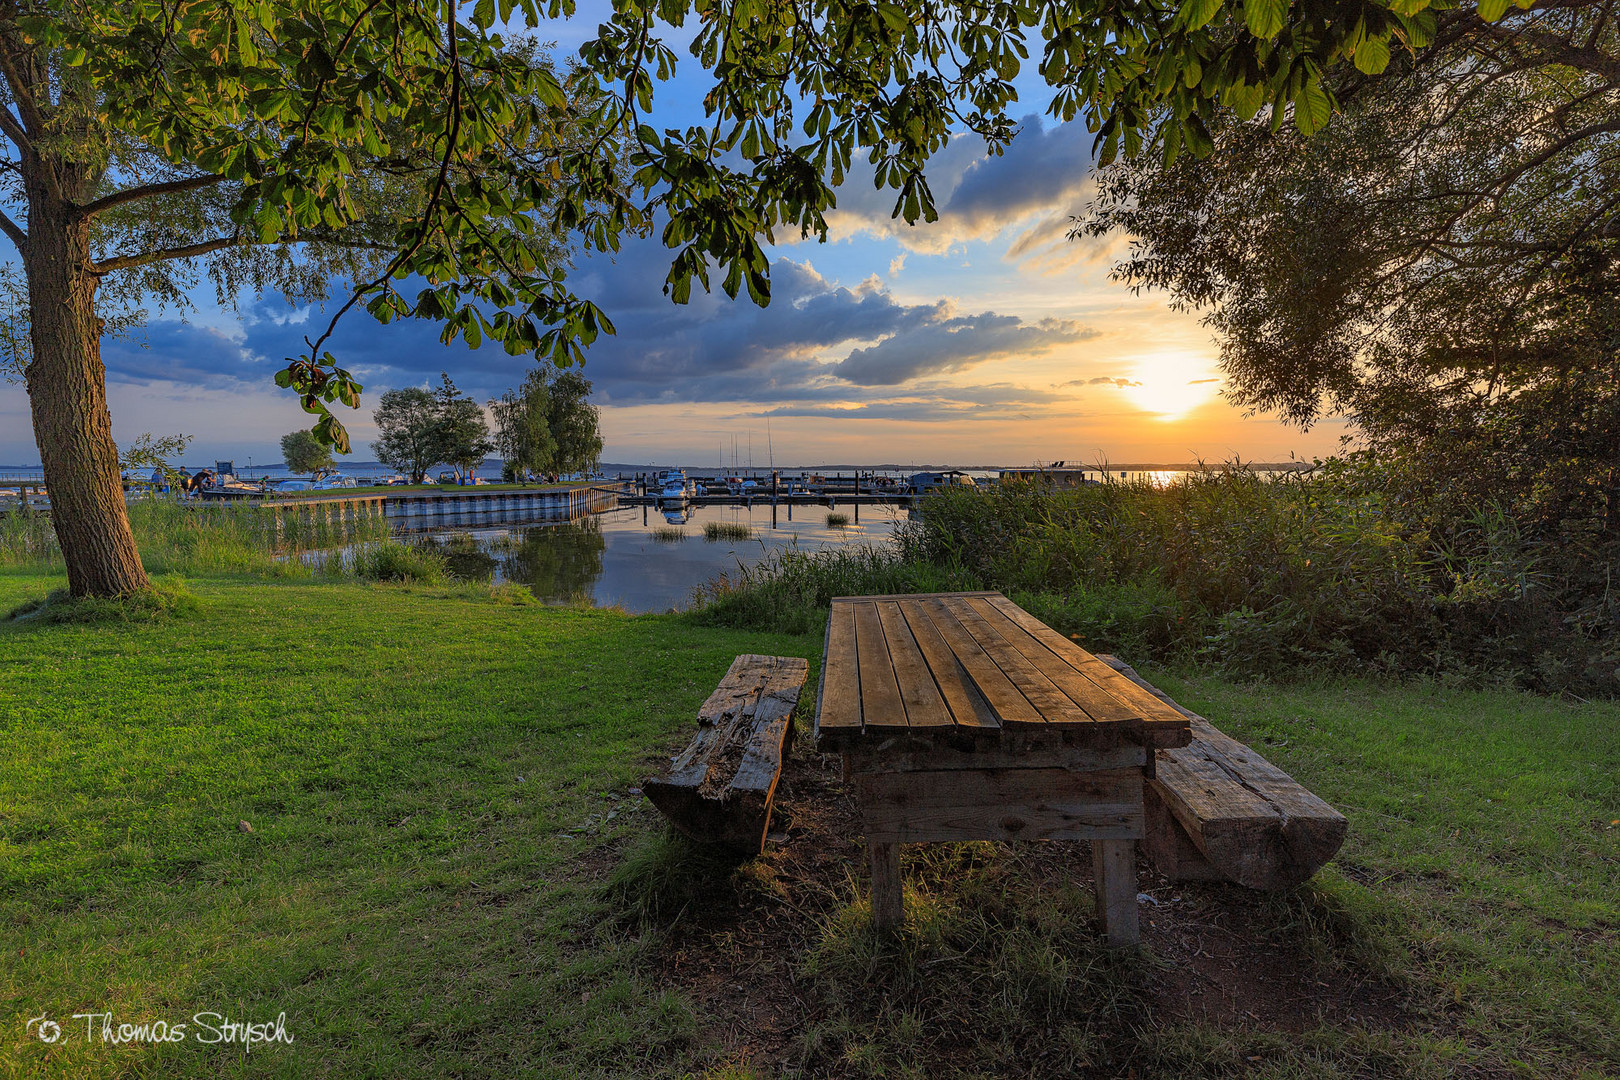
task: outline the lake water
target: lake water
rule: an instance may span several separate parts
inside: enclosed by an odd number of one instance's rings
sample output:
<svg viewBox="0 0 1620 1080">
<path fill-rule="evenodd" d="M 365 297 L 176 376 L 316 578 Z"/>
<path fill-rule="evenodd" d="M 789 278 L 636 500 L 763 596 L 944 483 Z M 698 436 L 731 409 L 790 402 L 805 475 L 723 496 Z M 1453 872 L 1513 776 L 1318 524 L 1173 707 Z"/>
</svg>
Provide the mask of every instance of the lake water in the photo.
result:
<svg viewBox="0 0 1620 1080">
<path fill-rule="evenodd" d="M 464 580 L 523 583 L 546 603 L 620 606 L 633 613 L 666 611 L 690 606 L 694 590 L 704 582 L 792 547 L 804 552 L 848 544 L 885 544 L 907 512 L 902 506 L 861 506 L 859 526 L 853 523 L 854 508 L 846 504 L 833 511 L 820 505 L 795 507 L 790 522 L 786 505 L 777 508 L 774 528 L 771 506 L 702 506 L 667 515 L 655 508 L 629 507 L 567 522 L 449 530 L 418 537 L 417 542 L 436 544 L 449 558 L 451 573 Z M 711 541 L 704 537 L 704 526 L 713 521 L 749 527 L 751 539 Z M 837 512 L 852 519 L 846 527 L 827 526 L 827 514 Z M 682 539 L 659 538 L 671 536 L 678 529 Z"/>
</svg>

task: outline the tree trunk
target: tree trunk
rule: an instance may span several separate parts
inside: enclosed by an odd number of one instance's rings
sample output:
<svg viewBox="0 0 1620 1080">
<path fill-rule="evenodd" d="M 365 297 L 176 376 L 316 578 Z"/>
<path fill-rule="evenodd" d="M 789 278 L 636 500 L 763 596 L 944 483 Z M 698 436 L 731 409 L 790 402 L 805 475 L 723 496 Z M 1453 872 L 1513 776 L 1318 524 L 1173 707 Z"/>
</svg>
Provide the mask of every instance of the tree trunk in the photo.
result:
<svg viewBox="0 0 1620 1080">
<path fill-rule="evenodd" d="M 87 272 L 89 224 L 64 203 L 30 183 L 29 238 L 22 256 L 29 286 L 32 359 L 25 372 L 36 441 L 41 454 L 54 528 L 66 563 L 70 592 L 75 596 L 118 597 L 150 587 L 130 528 L 122 487 L 117 448 L 112 437 L 100 349 L 101 325 L 95 309 L 96 278 Z"/>
</svg>

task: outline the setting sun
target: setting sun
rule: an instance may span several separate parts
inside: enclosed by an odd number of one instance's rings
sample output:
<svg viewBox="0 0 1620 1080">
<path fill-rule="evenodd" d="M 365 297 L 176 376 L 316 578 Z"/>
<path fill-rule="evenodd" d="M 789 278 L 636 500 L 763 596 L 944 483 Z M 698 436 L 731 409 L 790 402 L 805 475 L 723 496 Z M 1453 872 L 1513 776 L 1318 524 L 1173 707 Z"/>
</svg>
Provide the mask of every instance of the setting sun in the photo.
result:
<svg viewBox="0 0 1620 1080">
<path fill-rule="evenodd" d="M 1134 384 L 1124 388 L 1130 401 L 1143 411 L 1162 421 L 1170 421 L 1182 418 L 1196 408 L 1212 400 L 1218 395 L 1221 383 L 1214 359 L 1207 356 L 1177 352 L 1152 353 L 1135 359 Z"/>
</svg>

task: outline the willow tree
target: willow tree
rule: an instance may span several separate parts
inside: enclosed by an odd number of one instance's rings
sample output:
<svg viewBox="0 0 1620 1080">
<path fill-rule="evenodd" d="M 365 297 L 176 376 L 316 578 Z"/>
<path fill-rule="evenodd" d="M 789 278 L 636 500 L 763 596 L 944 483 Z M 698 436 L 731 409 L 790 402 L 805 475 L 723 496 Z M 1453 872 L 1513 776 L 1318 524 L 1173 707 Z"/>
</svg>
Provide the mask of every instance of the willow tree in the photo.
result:
<svg viewBox="0 0 1620 1080">
<path fill-rule="evenodd" d="M 244 288 L 279 288 L 293 297 L 321 295 L 326 280 L 341 275 L 350 290 L 333 319 L 360 305 L 381 320 L 405 316 L 442 320 L 442 339 L 487 340 L 567 366 L 607 323 L 594 304 L 570 294 L 563 279 L 570 246 L 615 249 L 620 233 L 659 220 L 673 256 L 667 287 L 678 302 L 716 270 L 727 293 L 768 300 L 767 243 L 779 227 L 825 236 L 824 213 L 857 154 L 867 156 L 907 222 L 936 216 L 924 166 L 957 132 L 976 132 L 997 152 L 1015 135 L 1013 80 L 1034 51 L 1057 118 L 1084 117 L 1103 159 L 1152 145 L 1203 152 L 1218 109 L 1261 110 L 1314 132 L 1334 108 L 1324 71 L 1338 63 L 1378 72 L 1395 48 L 1422 49 L 1436 26 L 1428 0 L 1184 0 L 838 0 L 617 0 L 569 79 L 497 32 L 498 21 L 535 26 L 573 13 L 573 0 L 14 0 L 0 7 L 0 70 L 10 107 L 0 111 L 12 197 L 0 227 L 20 249 L 31 299 L 31 355 L 25 375 L 72 591 L 116 596 L 146 584 L 123 510 L 98 351 L 106 303 L 147 296 L 178 303 L 203 275 L 227 297 Z M 330 326 L 276 376 L 317 417 L 313 434 L 343 450 L 348 439 L 329 404 L 355 405 L 360 388 L 325 346 Z M 691 57 L 712 74 L 706 123 L 661 132 L 646 122 L 658 83 L 671 77 L 677 58 L 661 35 L 691 22 Z M 427 282 L 408 298 L 401 281 Z"/>
</svg>

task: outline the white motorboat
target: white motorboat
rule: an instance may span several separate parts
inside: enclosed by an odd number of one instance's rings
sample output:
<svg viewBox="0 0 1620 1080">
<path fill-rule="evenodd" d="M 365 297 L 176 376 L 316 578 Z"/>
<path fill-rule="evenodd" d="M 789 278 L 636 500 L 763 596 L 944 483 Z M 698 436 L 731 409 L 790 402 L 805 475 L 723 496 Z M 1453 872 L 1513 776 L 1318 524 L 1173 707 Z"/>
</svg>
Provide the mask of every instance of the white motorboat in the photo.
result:
<svg viewBox="0 0 1620 1080">
<path fill-rule="evenodd" d="M 691 493 L 685 473 L 679 470 L 667 470 L 659 479 L 657 499 L 660 504 L 669 503 L 684 503 L 689 500 Z"/>
</svg>

